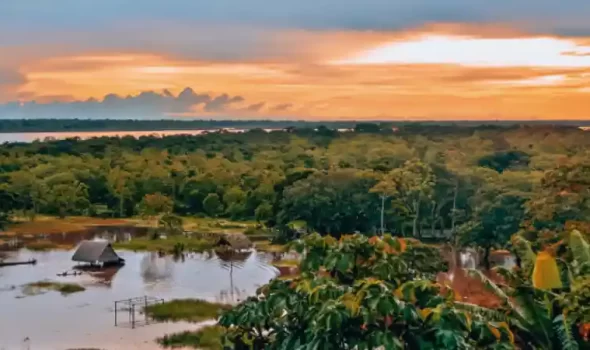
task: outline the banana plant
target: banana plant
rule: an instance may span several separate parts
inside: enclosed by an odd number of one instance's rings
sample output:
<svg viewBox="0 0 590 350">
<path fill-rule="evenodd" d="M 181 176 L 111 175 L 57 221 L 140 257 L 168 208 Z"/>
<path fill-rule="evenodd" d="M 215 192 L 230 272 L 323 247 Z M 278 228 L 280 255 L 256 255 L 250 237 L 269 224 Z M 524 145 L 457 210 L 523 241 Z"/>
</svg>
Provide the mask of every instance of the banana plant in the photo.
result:
<svg viewBox="0 0 590 350">
<path fill-rule="evenodd" d="M 472 311 L 487 315 L 498 320 L 506 321 L 514 331 L 518 343 L 524 348 L 554 350 L 552 349 L 573 350 L 590 347 L 587 339 L 590 320 L 590 275 L 587 267 L 590 261 L 590 248 L 579 231 L 572 231 L 568 237 L 570 261 L 566 261 L 547 251 L 541 251 L 536 254 L 532 251 L 530 243 L 521 237 L 512 237 L 513 249 L 522 262 L 521 267 L 511 270 L 499 267 L 494 270 L 503 276 L 503 283 L 495 283 L 479 271 L 470 269 L 469 274 L 483 282 L 486 288 L 502 300 L 502 315 L 492 314 L 480 308 Z"/>
</svg>

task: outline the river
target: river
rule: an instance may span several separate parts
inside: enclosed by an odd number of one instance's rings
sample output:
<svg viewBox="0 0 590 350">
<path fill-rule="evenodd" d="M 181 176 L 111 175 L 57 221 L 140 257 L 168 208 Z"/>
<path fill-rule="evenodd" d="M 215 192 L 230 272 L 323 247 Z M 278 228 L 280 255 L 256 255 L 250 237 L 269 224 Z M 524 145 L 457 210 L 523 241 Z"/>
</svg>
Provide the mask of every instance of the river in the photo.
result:
<svg viewBox="0 0 590 350">
<path fill-rule="evenodd" d="M 107 131 L 65 132 L 39 132 L 17 133 L 0 133 L 0 144 L 5 143 L 41 141 L 48 139 L 53 139 L 57 140 L 77 137 L 83 139 L 87 139 L 97 137 L 120 137 L 131 136 L 137 138 L 144 136 L 153 136 L 162 137 L 174 135 L 202 135 L 207 133 L 220 131 L 219 129 L 211 130 L 201 130 L 180 130 L 126 131 Z M 222 131 L 232 133 L 242 133 L 247 131 L 247 129 L 226 128 Z M 263 129 L 268 132 L 280 129 Z"/>
<path fill-rule="evenodd" d="M 154 342 L 156 337 L 169 333 L 195 329 L 196 324 L 178 323 L 155 323 L 133 329 L 127 326 L 114 327 L 114 301 L 143 296 L 149 296 L 169 300 L 179 298 L 197 298 L 220 302 L 235 303 L 247 296 L 253 295 L 258 287 L 266 283 L 277 275 L 278 271 L 270 264 L 276 256 L 254 251 L 231 260 L 219 258 L 214 252 L 188 254 L 182 259 L 176 259 L 171 256 L 160 256 L 156 253 L 123 251 L 118 252 L 126 261 L 125 266 L 100 273 L 86 273 L 77 276 L 57 277 L 58 273 L 71 270 L 74 265 L 71 259 L 74 250 L 66 251 L 60 250 L 40 252 L 21 249 L 13 251 L 1 251 L 2 257 L 8 261 L 37 260 L 37 264 L 0 268 L 0 349 L 12 350 L 17 349 L 46 350 L 75 348 L 126 349 L 160 349 Z M 29 295 L 23 285 L 42 280 L 77 283 L 85 287 L 85 291 L 64 296 L 57 292 L 51 291 L 40 294 Z M 127 314 L 119 314 L 119 321 L 127 322 Z"/>
</svg>

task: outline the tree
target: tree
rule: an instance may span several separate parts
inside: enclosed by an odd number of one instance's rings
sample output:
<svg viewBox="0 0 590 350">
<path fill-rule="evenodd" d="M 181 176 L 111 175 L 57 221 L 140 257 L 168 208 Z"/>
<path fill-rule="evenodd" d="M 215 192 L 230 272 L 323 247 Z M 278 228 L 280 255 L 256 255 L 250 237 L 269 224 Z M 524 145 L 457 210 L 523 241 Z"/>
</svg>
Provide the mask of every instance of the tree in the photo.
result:
<svg viewBox="0 0 590 350">
<path fill-rule="evenodd" d="M 491 269 L 490 256 L 491 249 L 503 247 L 509 240 L 511 236 L 519 230 L 521 221 L 524 217 L 524 206 L 525 200 L 521 197 L 503 194 L 499 194 L 494 198 L 489 198 L 482 200 L 475 210 L 474 217 L 459 228 L 460 234 L 460 242 L 462 246 L 484 247 L 484 265 L 487 270 Z"/>
<path fill-rule="evenodd" d="M 471 201 L 472 212 L 468 220 L 459 228 L 461 246 L 483 247 L 484 251 L 484 263 L 487 270 L 491 268 L 489 260 L 491 249 L 503 247 L 508 243 L 511 236 L 519 231 L 522 223 L 525 218 L 525 203 L 530 197 L 530 192 L 533 186 L 532 176 L 525 172 L 506 171 L 501 174 L 495 172 L 483 171 L 480 175 L 484 179 L 483 183 L 473 195 Z"/>
<path fill-rule="evenodd" d="M 0 184 L 0 229 L 3 229 L 10 220 L 10 216 L 14 207 L 16 206 L 13 194 L 8 191 L 7 188 L 8 186 L 5 184 Z"/>
<path fill-rule="evenodd" d="M 223 205 L 220 200 L 219 196 L 215 193 L 211 193 L 207 195 L 203 201 L 203 208 L 205 212 L 214 217 L 215 217 L 220 214 L 223 210 Z"/>
<path fill-rule="evenodd" d="M 242 217 L 246 208 L 245 201 L 246 203 L 246 193 L 238 187 L 232 187 L 224 194 L 223 198 L 226 208 L 226 212 L 234 219 Z"/>
<path fill-rule="evenodd" d="M 585 221 L 590 215 L 590 165 L 586 159 L 578 162 L 576 161 L 565 164 L 558 167 L 545 173 L 538 190 L 527 205 L 527 208 L 535 223 L 539 227 L 547 227 L 551 228 L 562 229 L 567 221 Z"/>
<path fill-rule="evenodd" d="M 141 202 L 139 203 L 138 208 L 140 215 L 144 217 L 153 218 L 163 214 L 171 213 L 173 206 L 172 200 L 168 197 L 160 193 L 156 193 L 154 194 L 146 194 L 143 198 Z"/>
<path fill-rule="evenodd" d="M 158 226 L 162 229 L 168 234 L 173 235 L 177 235 L 182 234 L 183 230 L 183 219 L 175 214 L 165 213 L 158 221 Z"/>
<path fill-rule="evenodd" d="M 300 348 L 337 349 L 373 349 L 381 347 L 388 349 L 501 349 L 513 349 L 512 333 L 505 324 L 487 322 L 484 317 L 459 310 L 455 305 L 453 293 L 443 294 L 440 286 L 428 279 L 445 266 L 436 266 L 436 262 L 442 260 L 436 249 L 428 252 L 430 259 L 417 260 L 405 255 L 408 250 L 423 247 L 418 241 L 407 241 L 389 236 L 368 238 L 362 235 L 344 236 L 338 241 L 330 236 L 322 237 L 316 234 L 297 242 L 294 246 L 303 256 L 300 266 L 301 276 L 287 279 L 276 279 L 260 289 L 256 297 L 252 297 L 222 315 L 218 323 L 226 329 L 225 343 L 235 349 L 295 349 Z M 407 265 L 410 260 L 418 265 Z"/>
<path fill-rule="evenodd" d="M 271 204 L 267 202 L 264 202 L 258 206 L 255 211 L 255 218 L 258 223 L 268 220 L 272 217 L 273 209 Z"/>
<path fill-rule="evenodd" d="M 117 166 L 117 167 L 110 169 L 107 177 L 107 181 L 108 187 L 113 196 L 115 196 L 118 200 L 119 217 L 125 217 L 124 207 L 124 203 L 126 198 L 130 198 L 133 193 L 130 187 L 131 183 L 131 174 Z"/>
<path fill-rule="evenodd" d="M 370 232 L 376 228 L 378 211 L 376 196 L 368 191 L 376 184 L 375 175 L 371 172 L 358 171 L 351 169 L 343 169 L 314 174 L 304 179 L 297 181 L 284 190 L 281 206 L 281 210 L 277 216 L 280 223 L 285 225 L 289 222 L 297 220 L 304 220 L 309 228 L 323 234 L 339 235 L 356 231 L 365 232 Z"/>
<path fill-rule="evenodd" d="M 392 203 L 402 214 L 406 214 L 412 217 L 412 233 L 415 238 L 419 235 L 419 224 L 422 206 L 431 196 L 435 181 L 435 177 L 430 167 L 418 160 L 412 160 L 406 162 L 403 167 L 394 169 L 389 173 L 378 183 L 370 191 L 380 193 L 383 203 L 386 197 L 392 198 Z"/>
<path fill-rule="evenodd" d="M 52 214 L 56 214 L 63 219 L 66 215 L 81 214 L 88 208 L 90 204 L 87 185 L 77 179 L 73 172 L 69 171 L 62 171 L 62 169 L 51 167 L 45 169 L 46 174 L 44 181 L 44 185 L 47 190 L 45 207 L 47 211 Z"/>
<path fill-rule="evenodd" d="M 46 201 L 47 189 L 44 182 L 33 173 L 30 171 L 20 171 L 11 173 L 10 180 L 10 191 L 14 193 L 16 201 L 18 202 L 23 212 L 28 213 L 31 220 L 34 220 L 37 214 Z"/>
</svg>

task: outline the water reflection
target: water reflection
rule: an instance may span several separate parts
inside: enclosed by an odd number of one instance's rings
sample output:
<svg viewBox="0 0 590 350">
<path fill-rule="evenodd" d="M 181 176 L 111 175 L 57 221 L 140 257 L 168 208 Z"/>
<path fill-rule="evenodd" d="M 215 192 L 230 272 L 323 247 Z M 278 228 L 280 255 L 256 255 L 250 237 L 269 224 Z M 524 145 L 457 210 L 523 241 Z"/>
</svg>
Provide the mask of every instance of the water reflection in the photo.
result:
<svg viewBox="0 0 590 350">
<path fill-rule="evenodd" d="M 272 254 L 261 253 L 253 251 L 242 254 L 218 254 L 211 252 L 183 254 L 183 258 L 170 256 L 160 256 L 156 253 L 117 251 L 127 261 L 124 267 L 95 271 L 76 268 L 71 260 L 73 251 L 54 251 L 36 252 L 23 249 L 2 253 L 9 260 L 19 260 L 38 259 L 37 266 L 0 267 L 0 349 L 18 349 L 25 337 L 29 336 L 34 344 L 44 344 L 44 348 L 59 349 L 76 348 L 82 345 L 103 348 L 102 339 L 112 339 L 113 332 L 124 332 L 113 330 L 112 301 L 147 295 L 169 300 L 176 298 L 198 298 L 229 303 L 235 303 L 255 293 L 256 289 L 277 275 L 277 271 L 271 264 L 274 258 Z M 65 297 L 55 292 L 18 299 L 22 294 L 22 285 L 47 279 L 59 282 L 77 283 L 85 287 L 86 291 Z M 156 324 L 141 330 L 134 330 L 134 336 L 143 332 L 149 343 L 154 339 L 153 329 L 158 329 Z M 83 271 L 82 275 L 56 276 L 61 273 L 72 270 Z M 60 318 L 46 317 L 42 315 L 60 315 Z M 122 333 L 117 336 L 118 342 L 126 334 Z M 89 343 L 88 339 L 95 339 L 96 343 Z"/>
<path fill-rule="evenodd" d="M 174 266 L 175 262 L 171 256 L 161 256 L 157 253 L 154 252 L 146 254 L 142 259 L 141 262 L 141 275 L 144 282 L 148 284 L 155 283 L 172 279 L 174 270 Z"/>
</svg>

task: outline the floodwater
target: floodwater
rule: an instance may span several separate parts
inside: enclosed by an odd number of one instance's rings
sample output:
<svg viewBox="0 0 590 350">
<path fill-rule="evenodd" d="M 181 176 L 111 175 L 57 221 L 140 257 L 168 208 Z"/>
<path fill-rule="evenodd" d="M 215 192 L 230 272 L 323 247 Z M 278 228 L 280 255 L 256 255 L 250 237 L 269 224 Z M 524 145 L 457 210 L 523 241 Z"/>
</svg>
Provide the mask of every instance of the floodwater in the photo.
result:
<svg viewBox="0 0 590 350">
<path fill-rule="evenodd" d="M 100 273 L 87 272 L 79 276 L 57 277 L 58 272 L 70 271 L 75 264 L 70 260 L 74 251 L 57 251 L 35 252 L 24 249 L 1 252 L 7 261 L 23 261 L 36 258 L 37 265 L 25 265 L 0 268 L 0 349 L 10 350 L 27 349 L 34 350 L 82 348 L 119 349 L 123 350 L 140 349 L 159 349 L 154 340 L 164 334 L 199 328 L 199 324 L 175 323 L 155 323 L 130 329 L 127 313 L 118 313 L 118 320 L 125 325 L 115 328 L 114 301 L 136 297 L 149 296 L 168 300 L 178 298 L 197 298 L 228 303 L 235 303 L 255 293 L 256 289 L 276 276 L 278 272 L 271 264 L 275 256 L 255 251 L 221 259 L 215 253 L 189 254 L 180 259 L 169 256 L 160 256 L 156 253 L 123 251 L 118 252 L 126 261 L 125 266 Z M 23 290 L 22 285 L 42 280 L 77 283 L 85 287 L 85 291 L 64 296 L 54 291 L 36 295 L 27 295 Z M 136 317 L 140 320 L 143 316 L 138 313 Z"/>
<path fill-rule="evenodd" d="M 162 137 L 176 135 L 193 135 L 191 136 L 201 135 L 212 132 L 217 132 L 221 129 L 213 129 L 209 130 L 201 129 L 195 129 L 193 130 L 183 130 L 139 131 L 115 131 L 63 132 L 38 132 L 16 133 L 0 133 L 0 143 L 28 142 L 50 140 L 55 140 L 71 138 L 89 139 L 96 137 L 120 137 L 131 136 L 137 138 L 144 136 L 151 136 Z M 225 128 L 222 131 L 232 133 L 242 133 L 248 131 L 247 129 Z M 275 131 L 280 129 L 263 129 L 267 132 Z"/>
</svg>

